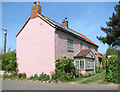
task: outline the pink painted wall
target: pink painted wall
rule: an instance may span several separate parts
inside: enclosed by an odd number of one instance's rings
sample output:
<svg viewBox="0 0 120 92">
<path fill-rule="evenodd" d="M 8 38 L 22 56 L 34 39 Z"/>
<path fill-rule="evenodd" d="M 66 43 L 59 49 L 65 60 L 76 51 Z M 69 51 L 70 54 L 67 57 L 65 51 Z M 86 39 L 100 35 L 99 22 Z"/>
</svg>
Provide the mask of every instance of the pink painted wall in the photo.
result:
<svg viewBox="0 0 120 92">
<path fill-rule="evenodd" d="M 55 33 L 55 58 L 61 58 L 61 56 L 66 55 L 64 56 L 68 56 L 68 57 L 73 59 L 74 54 L 78 52 L 80 49 L 80 43 L 83 43 L 83 49 L 87 49 L 88 47 L 89 46 L 90 46 L 92 51 L 95 52 L 95 48 L 98 48 L 96 46 L 92 45 L 91 44 L 81 40 L 73 36 L 63 32 L 59 30 L 58 29 Z M 73 41 L 73 46 L 74 52 L 69 52 L 67 48 L 67 38 L 74 40 Z M 95 62 L 96 60 L 99 67 L 98 59 L 98 55 L 95 55 L 96 57 Z"/>
<path fill-rule="evenodd" d="M 48 74 L 55 69 L 55 49 L 54 34 L 55 29 L 50 26 L 45 22 L 39 18 L 38 17 L 34 19 L 30 19 L 30 20 L 25 27 L 17 37 L 17 61 L 18 65 L 19 73 L 24 73 L 24 71 L 27 75 L 27 77 L 29 77 L 37 73 L 37 74 L 41 74 L 43 72 L 47 74 Z"/>
</svg>

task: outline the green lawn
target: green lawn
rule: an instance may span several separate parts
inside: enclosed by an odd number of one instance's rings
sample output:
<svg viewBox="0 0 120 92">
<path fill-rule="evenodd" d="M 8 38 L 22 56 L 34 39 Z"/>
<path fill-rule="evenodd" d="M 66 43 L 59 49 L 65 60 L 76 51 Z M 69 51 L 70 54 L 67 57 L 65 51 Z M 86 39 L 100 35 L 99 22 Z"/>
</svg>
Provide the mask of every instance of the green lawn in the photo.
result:
<svg viewBox="0 0 120 92">
<path fill-rule="evenodd" d="M 92 78 L 88 79 L 84 81 L 80 82 L 80 85 L 82 83 L 83 84 L 87 84 L 91 82 L 95 82 L 96 81 L 104 78 L 106 74 L 104 73 L 102 74 L 101 74 Z"/>
</svg>

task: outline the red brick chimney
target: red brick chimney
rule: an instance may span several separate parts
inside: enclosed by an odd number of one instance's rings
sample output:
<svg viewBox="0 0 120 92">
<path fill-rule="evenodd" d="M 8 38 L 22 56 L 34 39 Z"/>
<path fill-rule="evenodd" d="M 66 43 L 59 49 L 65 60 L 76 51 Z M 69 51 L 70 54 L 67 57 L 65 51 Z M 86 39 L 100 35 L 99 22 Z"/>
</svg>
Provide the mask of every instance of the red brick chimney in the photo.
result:
<svg viewBox="0 0 120 92">
<path fill-rule="evenodd" d="M 68 28 L 68 22 L 66 17 L 64 21 L 63 19 L 62 25 L 63 27 Z"/>
<path fill-rule="evenodd" d="M 31 17 L 32 19 L 37 17 L 37 14 L 41 14 L 41 6 L 39 5 L 39 1 L 37 1 L 37 6 L 35 1 L 34 4 L 34 5 L 31 9 Z"/>
</svg>

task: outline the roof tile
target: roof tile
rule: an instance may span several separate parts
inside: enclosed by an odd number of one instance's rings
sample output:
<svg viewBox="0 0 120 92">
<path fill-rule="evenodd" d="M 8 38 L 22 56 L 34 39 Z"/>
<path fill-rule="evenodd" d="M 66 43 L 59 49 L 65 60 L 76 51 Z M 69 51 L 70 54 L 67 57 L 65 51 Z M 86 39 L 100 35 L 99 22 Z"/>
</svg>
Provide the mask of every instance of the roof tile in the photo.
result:
<svg viewBox="0 0 120 92">
<path fill-rule="evenodd" d="M 91 50 L 89 49 L 81 49 L 81 51 L 75 56 L 84 56 Z"/>
</svg>

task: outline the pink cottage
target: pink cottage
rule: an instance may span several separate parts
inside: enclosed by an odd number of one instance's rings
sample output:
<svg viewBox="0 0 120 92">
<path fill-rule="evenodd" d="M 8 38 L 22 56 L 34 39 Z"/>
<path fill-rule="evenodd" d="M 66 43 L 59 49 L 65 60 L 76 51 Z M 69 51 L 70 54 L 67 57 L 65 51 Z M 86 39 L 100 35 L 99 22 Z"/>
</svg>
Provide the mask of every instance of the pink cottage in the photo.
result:
<svg viewBox="0 0 120 92">
<path fill-rule="evenodd" d="M 41 72 L 43 72 L 47 74 L 50 74 L 51 71 L 54 71 L 55 67 L 55 59 L 57 58 L 61 58 L 61 56 L 66 56 L 73 59 L 73 61 L 77 69 L 81 70 L 84 73 L 95 72 L 95 66 L 96 62 L 98 67 L 99 66 L 98 55 L 98 51 L 97 53 L 98 47 L 98 45 L 97 45 L 85 36 L 69 28 L 67 17 L 61 24 L 41 14 L 41 7 L 39 4 L 39 2 L 38 1 L 36 6 L 36 2 L 34 2 L 34 6 L 31 9 L 31 15 L 16 36 L 17 40 L 17 61 L 18 65 L 19 73 L 26 73 L 27 75 L 27 77 L 29 77 L 35 74 L 41 74 Z"/>
</svg>

